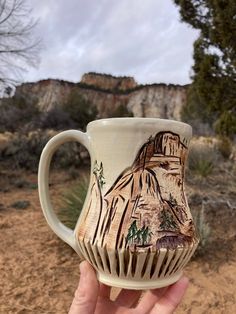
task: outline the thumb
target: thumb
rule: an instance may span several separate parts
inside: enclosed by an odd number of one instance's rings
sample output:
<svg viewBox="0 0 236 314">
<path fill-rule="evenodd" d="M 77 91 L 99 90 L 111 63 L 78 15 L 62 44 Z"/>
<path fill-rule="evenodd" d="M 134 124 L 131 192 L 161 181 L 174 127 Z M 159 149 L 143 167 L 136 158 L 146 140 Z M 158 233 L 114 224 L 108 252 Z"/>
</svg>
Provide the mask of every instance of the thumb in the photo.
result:
<svg viewBox="0 0 236 314">
<path fill-rule="evenodd" d="M 83 261 L 80 265 L 80 274 L 81 272 L 80 278 L 79 285 L 76 291 L 68 314 L 94 314 L 95 309 L 99 290 L 99 285 L 97 280 L 96 275 L 92 267 L 87 261 Z"/>
</svg>

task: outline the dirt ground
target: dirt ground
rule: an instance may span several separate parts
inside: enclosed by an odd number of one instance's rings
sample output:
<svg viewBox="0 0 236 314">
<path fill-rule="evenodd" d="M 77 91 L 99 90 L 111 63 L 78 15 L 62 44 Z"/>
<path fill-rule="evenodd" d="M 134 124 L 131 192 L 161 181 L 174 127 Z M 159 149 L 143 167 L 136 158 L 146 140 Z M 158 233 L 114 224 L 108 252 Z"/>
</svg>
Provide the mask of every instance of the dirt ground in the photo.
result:
<svg viewBox="0 0 236 314">
<path fill-rule="evenodd" d="M 79 266 L 80 260 L 70 247 L 63 243 L 48 227 L 40 209 L 36 184 L 37 180 L 36 174 L 30 174 L 14 172 L 10 173 L 2 170 L 0 174 L 0 296 L 0 313 L 17 314 L 35 313 L 46 314 L 55 313 L 60 314 L 67 313 L 79 279 Z M 207 213 L 209 222 L 212 228 L 212 241 L 205 253 L 193 259 L 186 267 L 185 274 L 190 278 L 190 285 L 183 302 L 177 311 L 178 314 L 187 313 L 196 314 L 209 313 L 207 314 L 236 313 L 236 208 L 232 209 L 232 204 L 236 196 L 233 185 L 226 196 L 224 186 L 229 183 L 225 179 L 216 184 L 209 181 L 205 186 L 201 183 L 201 188 L 198 192 L 202 198 L 218 193 L 224 199 L 231 195 L 230 206 L 224 204 L 215 206 L 210 205 Z M 51 193 L 53 201 L 57 203 L 63 189 L 73 184 L 73 180 L 69 179 L 66 173 L 58 172 L 52 175 Z M 24 209 L 13 208 L 13 203 L 24 200 L 29 202 L 29 206 Z M 196 192 L 196 182 L 189 182 L 188 193 Z"/>
</svg>

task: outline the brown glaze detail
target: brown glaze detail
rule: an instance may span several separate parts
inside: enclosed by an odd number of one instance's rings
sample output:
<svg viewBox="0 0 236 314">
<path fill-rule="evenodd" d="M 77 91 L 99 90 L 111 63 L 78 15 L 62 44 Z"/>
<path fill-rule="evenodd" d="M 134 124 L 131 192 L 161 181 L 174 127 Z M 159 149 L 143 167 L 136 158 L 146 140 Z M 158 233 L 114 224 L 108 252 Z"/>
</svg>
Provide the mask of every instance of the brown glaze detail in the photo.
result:
<svg viewBox="0 0 236 314">
<path fill-rule="evenodd" d="M 151 252 L 150 247 L 147 252 L 146 258 L 142 268 L 141 275 L 142 278 L 145 274 L 148 263 L 151 255 Z"/>
<path fill-rule="evenodd" d="M 153 259 L 152 266 L 150 272 L 150 277 L 151 279 L 155 271 L 159 255 L 160 251 L 156 251 L 154 256 Z"/>
<path fill-rule="evenodd" d="M 131 269 L 131 273 L 132 277 L 134 277 L 137 265 L 137 256 L 138 252 L 134 251 L 133 253 L 132 251 L 132 258 Z"/>
<path fill-rule="evenodd" d="M 88 238 L 91 242 L 94 237 L 95 227 L 99 221 L 102 209 L 102 198 L 100 189 L 97 180 L 96 176 L 93 174 L 92 179 L 93 184 L 92 182 L 90 193 L 91 193 L 89 202 L 89 206 L 86 208 L 85 213 L 81 218 L 80 224 L 80 228 L 78 230 L 78 239 L 79 237 L 81 241 L 85 238 Z"/>
<path fill-rule="evenodd" d="M 96 179 L 96 184 L 98 188 L 99 193 L 100 194 L 96 197 L 99 198 L 100 202 L 99 200 L 100 207 L 99 205 L 99 214 L 98 218 L 97 223 L 94 234 L 92 241 L 93 244 L 96 239 L 97 234 L 99 225 L 100 223 L 102 211 L 102 202 L 103 204 L 102 196 L 99 183 L 98 184 L 98 179 L 96 175 L 94 173 L 95 181 Z"/>
<path fill-rule="evenodd" d="M 118 229 L 117 234 L 115 245 L 116 250 L 119 246 L 120 248 L 120 243 L 119 245 L 121 234 L 121 230 L 123 223 L 126 213 L 127 208 L 129 204 L 129 202 L 128 200 L 124 210 L 121 218 L 121 222 Z M 123 241 L 123 238 L 122 239 Z"/>
<path fill-rule="evenodd" d="M 192 242 L 192 238 L 187 236 L 179 235 L 168 235 L 170 236 L 165 236 L 159 239 L 157 243 L 157 247 L 158 249 L 163 248 L 175 249 L 178 246 L 190 244 Z"/>
<path fill-rule="evenodd" d="M 104 247 L 104 251 L 106 263 L 109 271 L 110 274 L 111 272 L 111 267 L 109 257 L 107 250 L 106 244 Z"/>
<path fill-rule="evenodd" d="M 121 173 L 110 188 L 103 197 L 96 176 L 92 177 L 95 183 L 91 192 L 91 198 L 96 197 L 100 199 L 95 206 L 95 200 L 88 209 L 90 213 L 92 211 L 99 212 L 99 214 L 88 215 L 84 228 L 88 227 L 89 231 L 84 232 L 84 236 L 101 246 L 105 246 L 109 249 L 128 249 L 133 252 L 146 251 L 154 252 L 162 248 L 173 250 L 177 246 L 185 246 L 196 240 L 195 230 L 185 196 L 183 187 L 184 173 L 184 167 L 187 151 L 186 145 L 180 141 L 179 135 L 172 132 L 161 132 L 150 138 L 142 145 L 132 165 Z M 94 217 L 97 217 L 96 223 L 96 227 L 90 228 L 91 223 L 95 221 Z"/>
<path fill-rule="evenodd" d="M 127 249 L 124 251 L 124 255 L 123 259 L 124 257 L 123 263 L 124 261 L 124 272 L 125 276 L 127 275 L 128 271 L 128 269 L 130 257 L 131 252 Z"/>
</svg>

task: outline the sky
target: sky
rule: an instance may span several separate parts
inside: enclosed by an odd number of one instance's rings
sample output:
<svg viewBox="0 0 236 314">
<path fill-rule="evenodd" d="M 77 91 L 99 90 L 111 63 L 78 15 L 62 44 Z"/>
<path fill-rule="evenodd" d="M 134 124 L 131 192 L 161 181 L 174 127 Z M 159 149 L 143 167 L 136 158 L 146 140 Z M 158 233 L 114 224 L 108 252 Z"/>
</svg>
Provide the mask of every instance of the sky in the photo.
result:
<svg viewBox="0 0 236 314">
<path fill-rule="evenodd" d="M 34 33 L 42 39 L 41 61 L 37 68 L 32 68 L 23 76 L 26 82 L 50 78 L 61 79 L 76 82 L 80 81 L 83 74 L 89 72 L 94 72 L 110 74 L 117 76 L 132 76 L 139 84 L 163 83 L 186 84 L 190 82 L 191 68 L 193 64 L 193 43 L 198 36 L 198 32 L 194 30 L 187 24 L 180 21 L 180 15 L 177 8 L 172 0 L 60 0 L 27 0 L 32 9 L 34 17 L 40 19 Z"/>
</svg>

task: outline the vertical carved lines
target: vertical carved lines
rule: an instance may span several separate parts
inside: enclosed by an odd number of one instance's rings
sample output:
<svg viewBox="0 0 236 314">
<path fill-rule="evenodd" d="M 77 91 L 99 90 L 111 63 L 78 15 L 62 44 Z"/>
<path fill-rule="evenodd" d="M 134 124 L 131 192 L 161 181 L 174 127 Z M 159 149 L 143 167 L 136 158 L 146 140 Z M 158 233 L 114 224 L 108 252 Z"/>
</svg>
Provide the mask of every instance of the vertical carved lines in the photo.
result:
<svg viewBox="0 0 236 314">
<path fill-rule="evenodd" d="M 98 243 L 94 243 L 96 244 L 93 247 L 94 250 L 93 254 L 94 252 L 94 257 L 96 261 L 97 266 L 98 264 L 98 269 L 102 269 L 104 272 L 104 268 L 102 259 L 98 251 L 97 245 L 96 245 Z"/>
<path fill-rule="evenodd" d="M 165 276 L 166 276 L 170 275 L 173 269 L 178 261 L 180 256 L 181 256 L 183 249 L 184 248 L 179 248 L 179 249 L 174 251 L 174 254 L 171 262 L 165 274 Z"/>
<path fill-rule="evenodd" d="M 101 247 L 98 242 L 93 243 L 90 241 L 81 241 L 78 245 L 84 255 L 85 259 L 89 261 L 95 268 L 99 272 L 109 274 L 115 278 L 120 278 L 138 280 L 156 280 L 166 278 L 180 272 L 187 263 L 193 254 L 196 248 L 198 243 L 194 243 L 187 247 L 179 247 L 174 250 L 163 248 L 153 253 L 150 248 L 143 252 L 137 251 L 132 251 L 122 248 L 123 249 L 113 250 L 106 247 L 108 246 Z"/>
<path fill-rule="evenodd" d="M 164 262 L 167 252 L 167 249 L 162 248 L 159 250 L 159 254 L 156 266 L 154 266 L 155 268 L 154 272 L 151 278 L 154 279 L 154 278 L 158 278 L 161 271 L 162 266 Z"/>
<path fill-rule="evenodd" d="M 170 264 L 174 255 L 175 251 L 176 250 L 169 250 L 168 248 L 166 256 L 167 256 L 167 258 L 165 264 L 162 266 L 164 266 L 161 275 L 160 273 L 160 278 L 163 278 L 164 277 L 166 272 L 168 271 L 168 267 Z"/>
<path fill-rule="evenodd" d="M 105 253 L 106 247 L 102 248 L 99 246 L 97 246 L 98 251 L 98 255 L 99 253 L 103 264 L 103 268 L 105 273 L 110 273 L 110 264 L 108 267 L 107 258 L 107 257 Z"/>
<path fill-rule="evenodd" d="M 150 252 L 149 255 L 149 259 L 147 264 L 145 273 L 143 277 L 144 280 L 148 279 L 146 280 L 150 279 L 151 275 L 151 270 L 153 262 L 153 257 L 154 259 L 155 252 Z"/>
<path fill-rule="evenodd" d="M 136 272 L 134 276 L 136 278 L 141 278 L 142 276 L 142 270 L 145 269 L 144 266 L 144 264 L 146 260 L 146 254 L 138 254 L 137 259 L 137 263 Z"/>
</svg>

